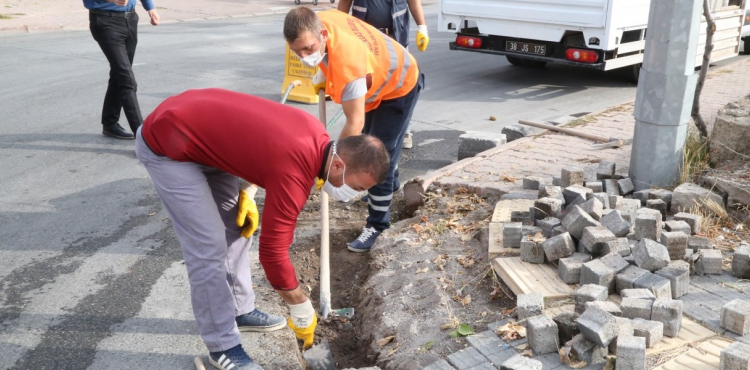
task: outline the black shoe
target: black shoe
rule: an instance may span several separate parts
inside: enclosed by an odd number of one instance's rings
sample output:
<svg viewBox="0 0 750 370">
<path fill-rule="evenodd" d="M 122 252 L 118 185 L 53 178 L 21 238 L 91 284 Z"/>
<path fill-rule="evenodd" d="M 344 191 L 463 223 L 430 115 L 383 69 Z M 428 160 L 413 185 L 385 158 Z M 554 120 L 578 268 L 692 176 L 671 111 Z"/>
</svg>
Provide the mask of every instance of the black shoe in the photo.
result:
<svg viewBox="0 0 750 370">
<path fill-rule="evenodd" d="M 122 127 L 117 123 L 113 123 L 115 124 L 103 125 L 102 135 L 111 137 L 119 139 L 130 140 L 134 140 L 134 134 L 126 132 L 123 127 Z"/>
</svg>

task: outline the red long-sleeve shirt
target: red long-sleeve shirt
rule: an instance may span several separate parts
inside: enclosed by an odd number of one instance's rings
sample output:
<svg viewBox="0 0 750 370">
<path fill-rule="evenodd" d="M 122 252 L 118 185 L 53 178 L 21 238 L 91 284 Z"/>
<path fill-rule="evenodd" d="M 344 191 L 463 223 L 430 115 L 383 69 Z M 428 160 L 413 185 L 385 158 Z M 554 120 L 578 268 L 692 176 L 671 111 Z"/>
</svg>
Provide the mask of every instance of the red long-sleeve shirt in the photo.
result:
<svg viewBox="0 0 750 370">
<path fill-rule="evenodd" d="M 291 290 L 299 285 L 287 251 L 292 241 L 297 218 L 307 200 L 324 160 L 330 138 L 323 125 L 313 116 L 301 110 L 250 95 L 219 89 L 190 90 L 169 98 L 159 105 L 145 120 L 142 130 L 144 140 L 155 153 L 177 161 L 198 163 L 219 169 L 242 178 L 267 190 L 262 217 L 262 230 L 259 243 L 260 261 L 272 286 L 276 289 Z"/>
</svg>

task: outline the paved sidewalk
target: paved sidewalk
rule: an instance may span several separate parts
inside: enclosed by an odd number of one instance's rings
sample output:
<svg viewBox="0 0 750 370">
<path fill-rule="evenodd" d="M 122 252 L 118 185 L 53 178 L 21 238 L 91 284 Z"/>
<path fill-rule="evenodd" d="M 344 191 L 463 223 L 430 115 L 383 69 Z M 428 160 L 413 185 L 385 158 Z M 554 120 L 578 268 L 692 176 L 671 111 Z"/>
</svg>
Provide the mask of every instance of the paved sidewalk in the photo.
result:
<svg viewBox="0 0 750 370">
<path fill-rule="evenodd" d="M 551 184 L 553 176 L 560 176 L 561 167 L 572 165 L 583 167 L 602 161 L 615 162 L 618 174 L 627 175 L 629 167 L 632 145 L 601 150 L 591 149 L 592 141 L 559 133 L 546 132 L 537 136 L 523 138 L 482 153 L 475 157 L 465 159 L 442 169 L 416 179 L 416 183 L 423 183 L 426 187 L 431 181 L 435 186 L 448 187 L 464 187 L 481 196 L 499 196 L 509 193 L 523 193 L 522 181 L 525 176 L 535 176 L 542 177 L 546 183 Z M 701 97 L 701 111 L 706 121 L 711 123 L 710 130 L 718 109 L 727 104 L 750 94 L 750 59 L 735 63 L 727 65 L 710 72 Z M 634 129 L 633 101 L 577 119 L 566 126 L 587 133 L 620 138 L 632 138 Z M 414 194 L 405 194 L 408 198 Z"/>
<path fill-rule="evenodd" d="M 26 0 L 0 0 L 0 32 L 25 33 L 88 29 L 88 14 L 81 0 L 38 0 L 34 1 Z M 209 19 L 236 18 L 275 14 L 284 14 L 294 7 L 294 0 L 250 0 L 244 1 L 222 0 L 154 0 L 154 4 L 157 8 L 162 24 Z M 337 4 L 333 4 L 328 0 L 322 0 L 314 7 L 311 0 L 302 0 L 302 5 L 309 6 L 316 10 L 335 8 Z M 149 23 L 149 18 L 141 5 L 140 0 L 136 0 L 136 9 L 140 18 L 139 25 L 144 26 Z"/>
</svg>

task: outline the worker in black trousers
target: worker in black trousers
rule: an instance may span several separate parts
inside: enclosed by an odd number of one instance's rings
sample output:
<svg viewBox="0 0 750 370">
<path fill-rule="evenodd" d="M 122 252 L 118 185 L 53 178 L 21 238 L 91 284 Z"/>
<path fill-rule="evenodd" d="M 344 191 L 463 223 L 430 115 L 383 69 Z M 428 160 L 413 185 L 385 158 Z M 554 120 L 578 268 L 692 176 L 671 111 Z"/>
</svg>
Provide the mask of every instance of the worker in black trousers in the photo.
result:
<svg viewBox="0 0 750 370">
<path fill-rule="evenodd" d="M 135 10 L 135 0 L 83 0 L 84 6 L 89 10 L 90 30 L 110 64 L 110 75 L 103 105 L 101 122 L 103 126 L 102 131 L 103 135 L 121 139 L 134 139 L 134 134 L 143 121 L 136 93 L 137 85 L 132 68 L 137 42 L 137 26 L 139 18 Z M 153 4 L 152 0 L 141 0 L 142 5 L 149 15 L 151 24 L 155 26 L 159 24 L 159 17 Z M 127 132 L 118 122 L 123 109 L 132 133 Z"/>
</svg>

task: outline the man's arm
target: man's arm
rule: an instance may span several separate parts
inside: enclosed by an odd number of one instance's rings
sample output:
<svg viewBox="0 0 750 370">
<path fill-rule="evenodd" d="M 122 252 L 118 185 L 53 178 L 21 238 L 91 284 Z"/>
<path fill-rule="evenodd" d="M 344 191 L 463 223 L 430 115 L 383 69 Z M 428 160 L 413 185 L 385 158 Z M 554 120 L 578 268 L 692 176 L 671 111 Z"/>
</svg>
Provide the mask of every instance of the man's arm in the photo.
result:
<svg viewBox="0 0 750 370">
<path fill-rule="evenodd" d="M 339 3 L 337 7 L 337 10 L 348 14 L 350 11 L 353 1 L 354 0 L 339 0 Z"/>
<path fill-rule="evenodd" d="M 421 0 L 407 0 L 408 6 L 414 20 L 417 25 L 426 25 L 426 22 L 424 16 L 422 7 Z"/>
<path fill-rule="evenodd" d="M 417 24 L 416 44 L 417 48 L 420 52 L 424 52 L 429 44 L 429 39 L 426 22 L 425 21 L 422 7 L 421 0 L 408 0 L 408 7 L 412 14 L 414 20 Z"/>
<path fill-rule="evenodd" d="M 155 26 L 159 25 L 160 21 L 160 19 L 152 0 L 141 0 L 142 5 L 147 12 L 150 18 L 150 23 Z"/>
<path fill-rule="evenodd" d="M 343 111 L 346 117 L 346 123 L 340 134 L 339 139 L 341 139 L 350 136 L 360 135 L 364 126 L 365 114 L 365 95 L 348 101 L 343 101 L 342 104 Z"/>
<path fill-rule="evenodd" d="M 300 304 L 306 302 L 308 298 L 299 285 L 298 287 L 292 290 L 288 291 L 280 290 L 275 290 L 287 304 Z"/>
</svg>

